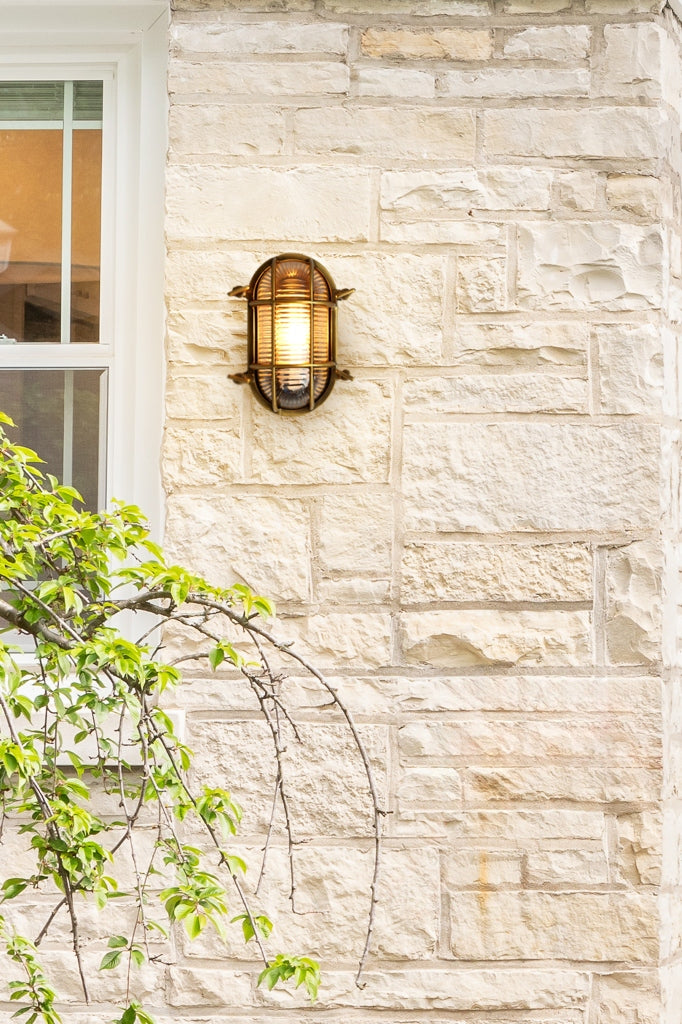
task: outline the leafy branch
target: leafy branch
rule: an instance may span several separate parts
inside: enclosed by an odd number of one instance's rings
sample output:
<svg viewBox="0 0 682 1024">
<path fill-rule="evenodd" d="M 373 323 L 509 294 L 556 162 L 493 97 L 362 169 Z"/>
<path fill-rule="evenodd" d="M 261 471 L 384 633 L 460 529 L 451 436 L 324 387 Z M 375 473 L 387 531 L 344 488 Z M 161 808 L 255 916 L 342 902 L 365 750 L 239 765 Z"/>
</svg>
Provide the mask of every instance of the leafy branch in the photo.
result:
<svg viewBox="0 0 682 1024">
<path fill-rule="evenodd" d="M 289 860 L 289 899 L 296 912 L 295 826 L 285 751 L 289 741 L 301 742 L 300 732 L 285 700 L 281 662 L 286 661 L 315 680 L 345 722 L 364 769 L 373 815 L 374 863 L 365 942 L 359 961 L 358 985 L 370 950 L 379 882 L 382 810 L 368 752 L 349 710 L 335 687 L 306 659 L 272 632 L 273 605 L 241 584 L 219 589 L 184 568 L 167 563 L 160 548 L 151 541 L 144 517 L 137 507 L 116 502 L 109 512 L 84 511 L 79 493 L 39 470 L 40 459 L 28 449 L 12 443 L 0 425 L 0 634 L 0 763 L 1 820 L 17 822 L 34 859 L 33 873 L 3 880 L 0 902 L 10 904 L 29 888 L 42 892 L 56 886 L 60 894 L 33 940 L 15 934 L 0 917 L 0 940 L 23 976 L 9 983 L 10 999 L 23 1002 L 16 1015 L 25 1023 L 59 1024 L 55 992 L 39 965 L 38 948 L 62 913 L 66 914 L 84 998 L 89 1001 L 79 918 L 81 902 L 90 898 L 102 912 L 114 901 L 126 897 L 135 908 L 129 933 L 109 935 L 99 970 L 126 969 L 125 1004 L 117 1024 L 153 1024 L 134 994 L 135 968 L 162 960 L 152 943 L 165 941 L 175 924 L 193 940 L 210 927 L 225 941 L 229 924 L 237 926 L 263 962 L 258 982 L 270 988 L 288 980 L 315 999 L 320 981 L 319 966 L 311 957 L 268 953 L 272 923 L 256 902 L 279 803 L 283 812 Z M 250 897 L 242 881 L 247 865 L 229 846 L 239 827 L 242 811 L 230 793 L 220 786 L 191 784 L 192 755 L 163 706 L 165 696 L 182 684 L 181 664 L 204 660 L 213 672 L 226 665 L 254 694 L 270 736 L 276 781 L 258 886 Z M 177 630 L 199 641 L 199 648 L 169 661 L 162 660 L 164 630 Z M 143 857 L 136 840 L 153 811 L 153 849 Z M 134 883 L 125 891 L 119 887 L 114 866 L 126 857 Z M 101 790 L 113 797 L 120 812 L 115 820 L 100 811 Z M 134 638 L 119 627 L 121 613 L 144 626 Z M 29 656 L 16 647 L 17 634 L 31 637 Z M 238 912 L 231 906 L 230 888 L 235 892 Z"/>
</svg>

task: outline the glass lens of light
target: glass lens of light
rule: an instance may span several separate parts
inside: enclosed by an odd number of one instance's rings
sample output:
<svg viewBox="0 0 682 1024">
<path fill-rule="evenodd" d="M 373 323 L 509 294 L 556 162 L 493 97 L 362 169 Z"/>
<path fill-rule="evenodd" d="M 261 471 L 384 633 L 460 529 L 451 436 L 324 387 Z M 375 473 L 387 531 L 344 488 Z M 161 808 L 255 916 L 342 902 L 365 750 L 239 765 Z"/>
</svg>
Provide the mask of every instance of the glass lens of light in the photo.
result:
<svg viewBox="0 0 682 1024">
<path fill-rule="evenodd" d="M 291 410 L 310 406 L 310 383 L 312 370 L 315 400 L 322 394 L 327 385 L 331 371 L 330 367 L 321 365 L 330 362 L 330 307 L 316 304 L 330 302 L 330 288 L 323 274 L 315 268 L 313 276 L 313 301 L 311 305 L 310 262 L 298 259 L 277 259 L 275 266 L 274 314 L 272 304 L 272 267 L 267 267 L 256 288 L 257 309 L 256 361 L 261 368 L 256 371 L 256 380 L 262 394 L 272 402 L 274 376 L 276 401 L 279 408 Z M 274 353 L 272 343 L 273 323 L 275 336 Z M 311 324 L 313 328 L 313 342 L 311 346 Z"/>
</svg>

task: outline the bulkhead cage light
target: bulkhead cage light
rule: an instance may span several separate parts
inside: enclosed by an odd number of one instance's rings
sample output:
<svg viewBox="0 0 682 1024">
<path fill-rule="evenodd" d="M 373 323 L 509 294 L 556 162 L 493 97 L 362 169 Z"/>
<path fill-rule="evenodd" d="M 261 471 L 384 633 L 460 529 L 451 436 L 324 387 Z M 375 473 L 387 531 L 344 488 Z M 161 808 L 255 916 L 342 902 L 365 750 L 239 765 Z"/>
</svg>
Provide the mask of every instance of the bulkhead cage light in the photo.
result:
<svg viewBox="0 0 682 1024">
<path fill-rule="evenodd" d="M 257 269 L 248 286 L 233 288 L 229 295 L 248 298 L 248 369 L 246 373 L 231 375 L 239 383 L 250 382 L 259 400 L 277 413 L 298 413 L 313 410 L 328 397 L 337 378 L 352 379 L 348 371 L 339 371 L 336 366 L 337 302 L 353 293 L 354 289 L 337 289 L 328 271 L 316 260 L 297 253 L 285 253 L 269 259 Z"/>
</svg>

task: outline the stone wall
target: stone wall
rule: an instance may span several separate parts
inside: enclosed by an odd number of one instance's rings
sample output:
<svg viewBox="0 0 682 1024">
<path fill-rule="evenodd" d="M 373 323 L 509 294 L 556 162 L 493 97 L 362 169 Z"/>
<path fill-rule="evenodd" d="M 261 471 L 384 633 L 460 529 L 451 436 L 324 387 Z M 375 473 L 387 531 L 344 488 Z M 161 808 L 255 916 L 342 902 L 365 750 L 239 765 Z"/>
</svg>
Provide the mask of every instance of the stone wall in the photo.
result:
<svg viewBox="0 0 682 1024">
<path fill-rule="evenodd" d="M 682 285 L 680 228 L 680 28 L 671 12 L 646 0 L 176 0 L 171 32 L 168 221 L 167 539 L 177 557 L 226 582 L 237 576 L 279 601 L 280 628 L 332 676 L 362 725 L 389 813 L 378 926 L 363 990 L 352 981 L 361 946 L 371 846 L 360 767 L 319 695 L 300 679 L 289 684 L 309 746 L 292 754 L 302 781 L 296 809 L 302 917 L 286 915 L 286 876 L 279 841 L 268 878 L 280 947 L 317 952 L 324 960 L 324 987 L 310 1023 L 649 1024 L 680 1021 L 679 756 L 682 717 L 676 695 L 679 504 L 678 346 Z M 227 377 L 245 366 L 245 304 L 225 297 L 269 255 L 297 249 L 322 260 L 340 286 L 358 289 L 340 311 L 340 363 L 354 374 L 312 416 L 277 418 Z M 227 677 L 198 677 L 184 698 L 189 742 L 245 803 L 244 846 L 259 847 L 273 782 L 256 711 Z M 303 999 L 255 989 L 255 965 L 238 942 L 225 953 L 209 940 L 187 948 L 181 939 L 164 990 L 174 1021 L 300 1022 Z"/>
</svg>

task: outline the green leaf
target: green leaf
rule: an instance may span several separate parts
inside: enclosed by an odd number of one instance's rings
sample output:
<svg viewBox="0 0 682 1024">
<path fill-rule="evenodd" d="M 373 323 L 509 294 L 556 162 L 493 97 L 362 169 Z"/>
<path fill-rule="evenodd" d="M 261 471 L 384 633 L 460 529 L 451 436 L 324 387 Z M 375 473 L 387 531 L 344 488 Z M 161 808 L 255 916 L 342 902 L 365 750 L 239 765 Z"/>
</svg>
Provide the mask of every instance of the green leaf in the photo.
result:
<svg viewBox="0 0 682 1024">
<path fill-rule="evenodd" d="M 9 900 L 14 898 L 26 889 L 29 883 L 29 879 L 17 878 L 10 878 L 5 881 L 2 886 L 2 901 Z"/>
<path fill-rule="evenodd" d="M 209 651 L 209 661 L 211 668 L 215 671 L 220 664 L 225 660 L 225 652 L 220 644 Z"/>
<path fill-rule="evenodd" d="M 113 950 L 113 951 L 106 953 L 103 957 L 98 970 L 107 970 L 116 968 L 120 962 L 122 955 L 122 950 Z"/>
<path fill-rule="evenodd" d="M 118 935 L 110 937 L 107 944 L 109 948 L 113 948 L 115 949 L 122 948 L 126 948 L 128 945 L 128 940 L 123 936 Z"/>
</svg>

